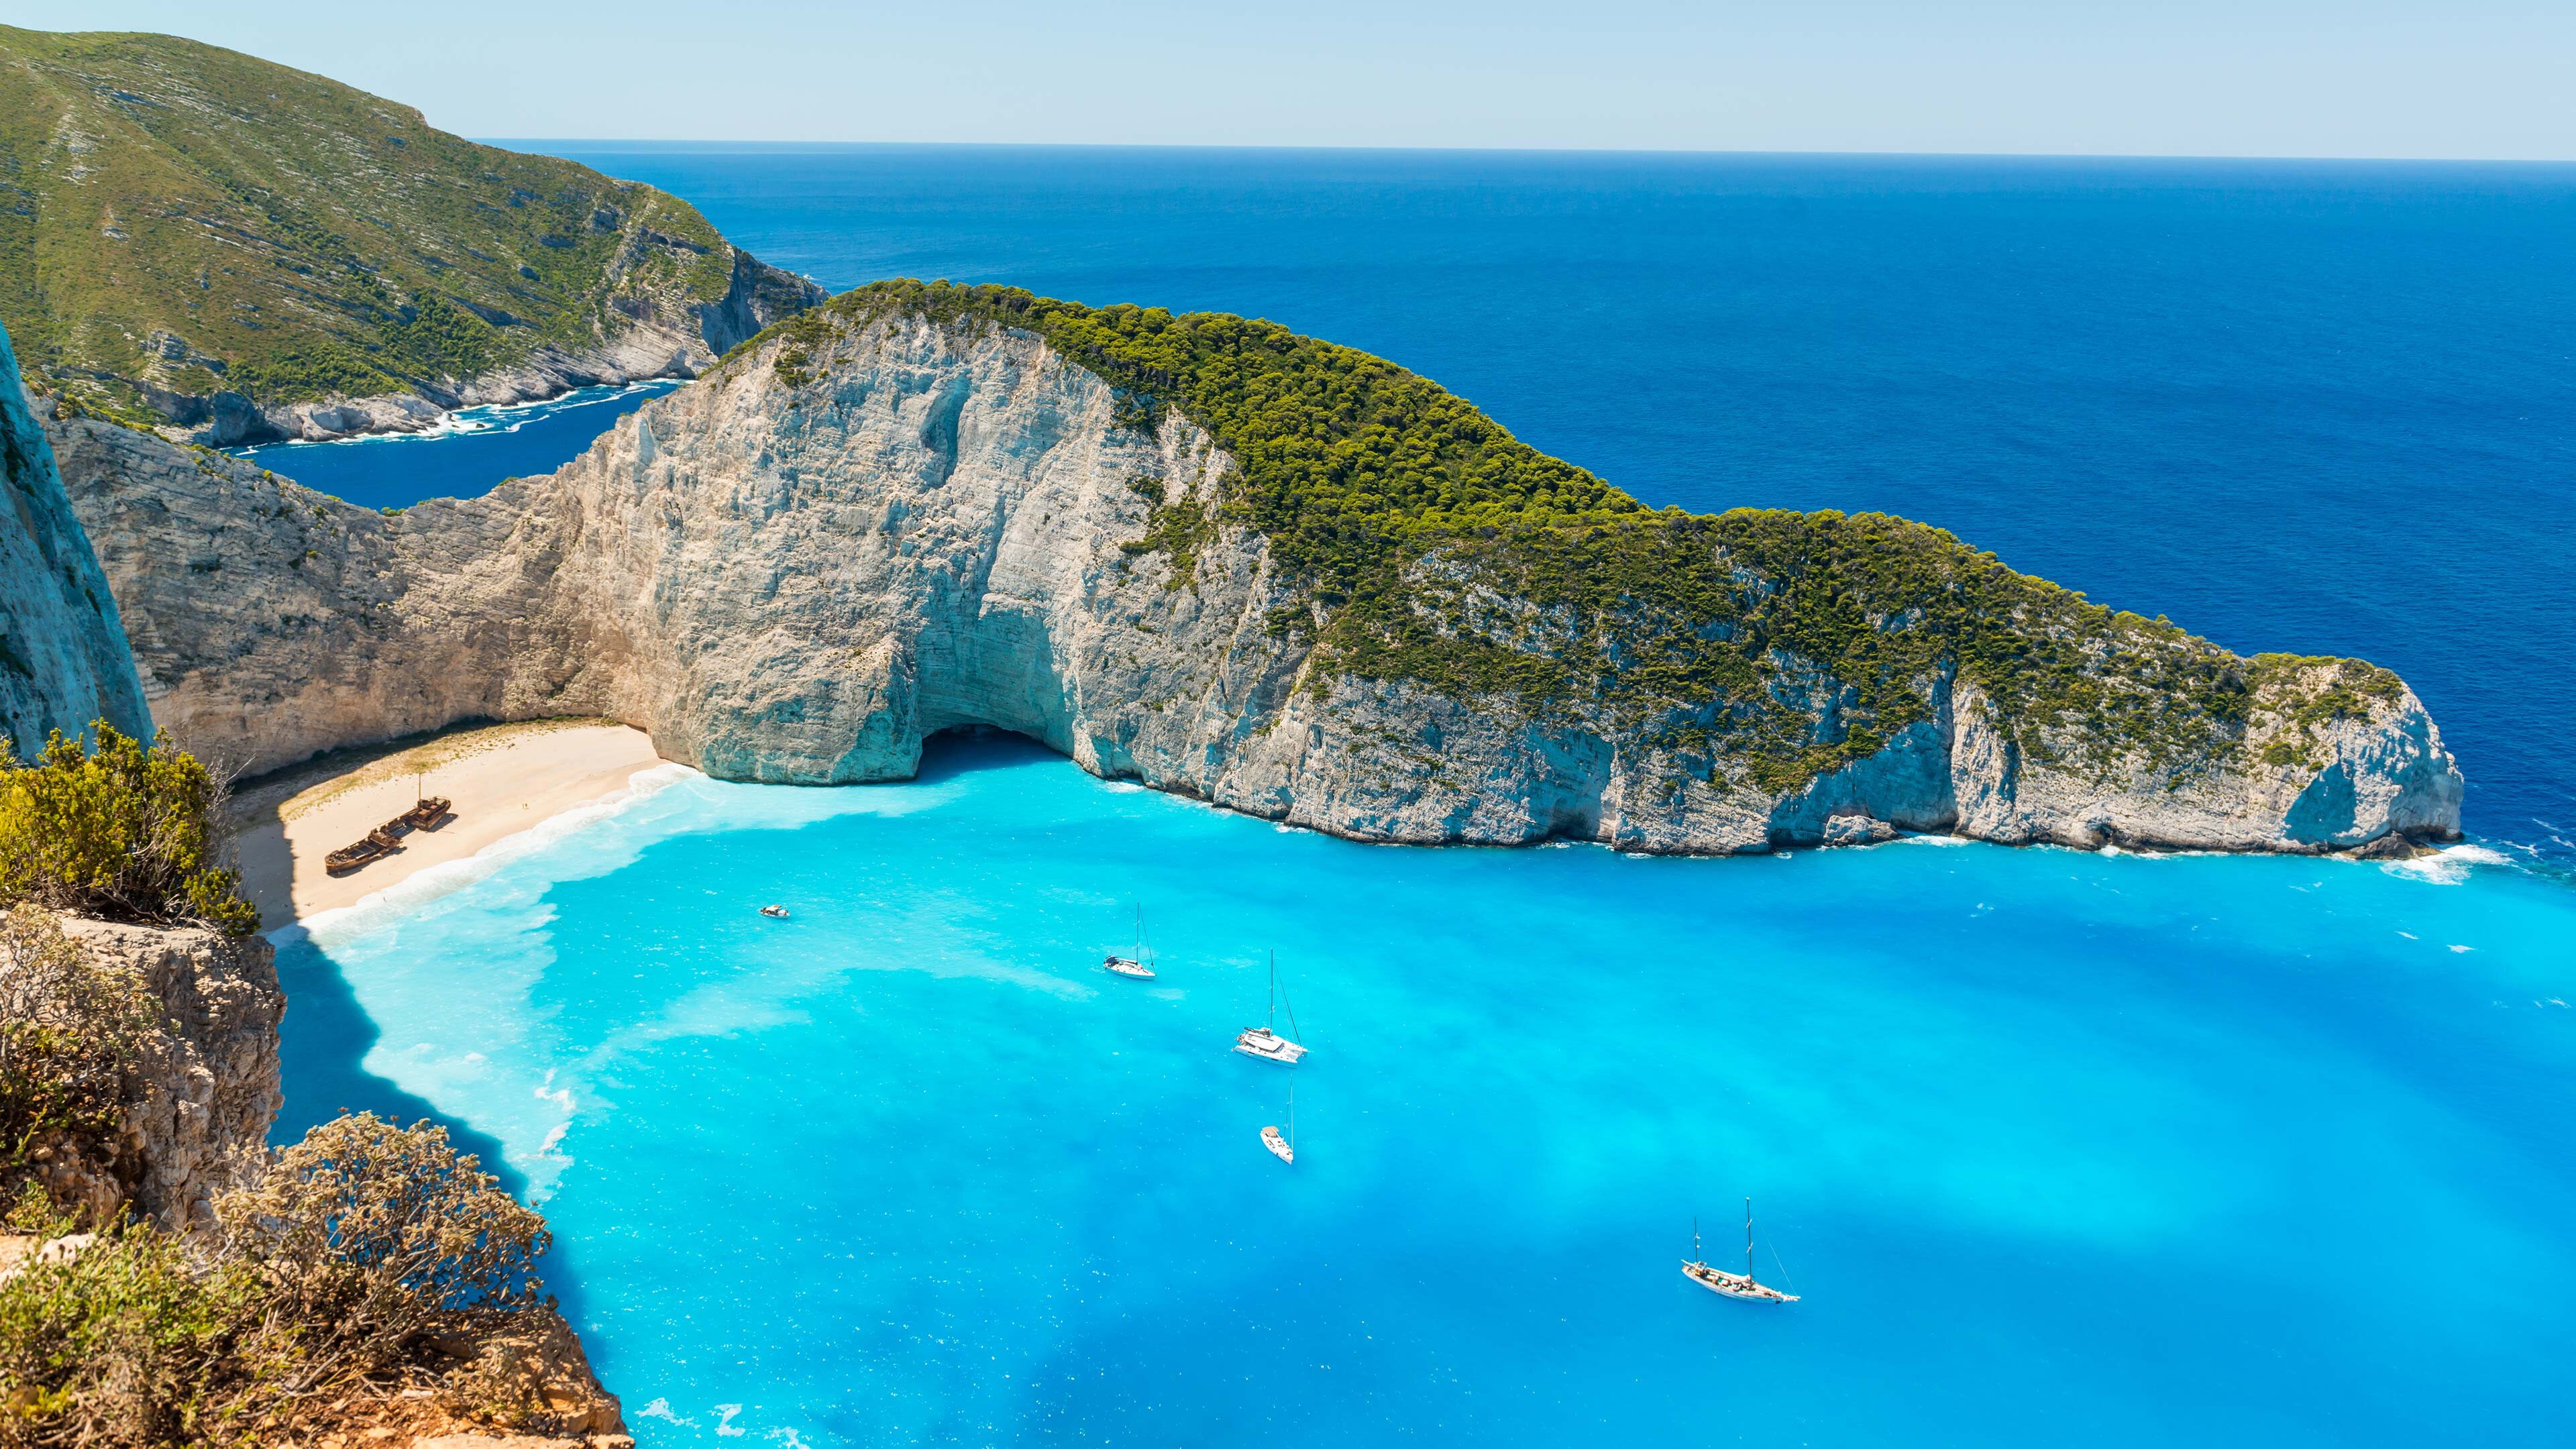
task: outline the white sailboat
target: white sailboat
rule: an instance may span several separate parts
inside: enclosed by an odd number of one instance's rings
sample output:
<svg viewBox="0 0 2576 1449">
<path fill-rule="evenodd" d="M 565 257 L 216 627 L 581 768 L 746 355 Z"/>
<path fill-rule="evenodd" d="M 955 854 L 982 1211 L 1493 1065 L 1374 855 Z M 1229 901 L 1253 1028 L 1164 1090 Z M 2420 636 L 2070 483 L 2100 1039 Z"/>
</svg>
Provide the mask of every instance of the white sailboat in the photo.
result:
<svg viewBox="0 0 2576 1449">
<path fill-rule="evenodd" d="M 1283 1163 L 1293 1165 L 1295 1158 L 1293 1142 L 1294 1130 L 1294 1078 L 1292 1070 L 1288 1096 L 1287 1119 L 1287 1131 L 1284 1137 L 1279 1126 L 1266 1124 L 1261 1133 L 1264 1146 Z"/>
<path fill-rule="evenodd" d="M 1114 953 L 1108 955 L 1102 967 L 1105 971 L 1136 979 L 1154 979 L 1156 974 L 1149 964 L 1151 957 L 1145 939 L 1141 903 L 1137 908 L 1135 956 L 1123 957 Z"/>
<path fill-rule="evenodd" d="M 1294 1039 L 1296 1030 L 1292 1006 L 1288 1009 L 1292 1035 L 1280 1037 L 1273 1028 L 1285 995 L 1278 983 L 1274 950 L 1270 955 L 1270 1008 L 1263 1026 L 1245 1029 L 1237 1037 L 1233 1050 L 1253 1057 L 1294 1066 L 1308 1050 Z"/>
<path fill-rule="evenodd" d="M 1686 1277 L 1715 1293 L 1732 1298 L 1767 1302 L 1788 1303 L 1799 1301 L 1798 1296 L 1757 1282 L 1753 1270 L 1753 1241 L 1751 1204 L 1749 1198 L 1745 1199 L 1746 1218 L 1746 1269 L 1741 1275 L 1715 1268 L 1704 1260 L 1695 1260 L 1701 1246 L 1697 1222 L 1694 1218 L 1694 1260 L 1684 1260 L 1682 1269 Z"/>
</svg>

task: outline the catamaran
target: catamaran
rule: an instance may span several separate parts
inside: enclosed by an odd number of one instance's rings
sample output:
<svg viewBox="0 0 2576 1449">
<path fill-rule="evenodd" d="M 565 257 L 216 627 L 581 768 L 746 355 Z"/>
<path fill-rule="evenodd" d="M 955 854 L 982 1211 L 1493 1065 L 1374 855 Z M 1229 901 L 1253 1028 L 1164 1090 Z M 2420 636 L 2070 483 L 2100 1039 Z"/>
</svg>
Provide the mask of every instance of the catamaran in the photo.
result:
<svg viewBox="0 0 2576 1449">
<path fill-rule="evenodd" d="M 1748 1197 L 1745 1201 L 1746 1217 L 1746 1269 L 1741 1275 L 1718 1269 L 1696 1257 L 1700 1250 L 1700 1234 L 1694 1218 L 1694 1260 L 1685 1260 L 1681 1267 L 1686 1277 L 1715 1293 L 1732 1298 L 1782 1303 L 1799 1302 L 1798 1296 L 1757 1282 L 1753 1270 L 1752 1206 Z"/>
<path fill-rule="evenodd" d="M 1140 902 L 1137 908 L 1135 956 L 1123 957 L 1114 953 L 1109 954 L 1101 968 L 1115 974 L 1138 979 L 1154 979 L 1156 974 L 1147 963 L 1152 959 L 1146 943 Z"/>
<path fill-rule="evenodd" d="M 1278 983 L 1274 950 L 1270 955 L 1270 1005 L 1264 1026 L 1242 1030 L 1237 1039 L 1233 1050 L 1253 1057 L 1294 1066 L 1308 1050 L 1293 1038 L 1297 1032 L 1292 1007 L 1288 1008 L 1292 1036 L 1282 1038 L 1273 1029 L 1279 1009 L 1284 1003 L 1284 994 Z"/>
<path fill-rule="evenodd" d="M 1293 1070 L 1289 1088 L 1287 1114 L 1287 1131 L 1284 1137 L 1279 1126 L 1266 1124 L 1261 1133 L 1264 1146 L 1284 1163 L 1293 1165 L 1295 1158 L 1293 1143 L 1294 1123 Z"/>
</svg>

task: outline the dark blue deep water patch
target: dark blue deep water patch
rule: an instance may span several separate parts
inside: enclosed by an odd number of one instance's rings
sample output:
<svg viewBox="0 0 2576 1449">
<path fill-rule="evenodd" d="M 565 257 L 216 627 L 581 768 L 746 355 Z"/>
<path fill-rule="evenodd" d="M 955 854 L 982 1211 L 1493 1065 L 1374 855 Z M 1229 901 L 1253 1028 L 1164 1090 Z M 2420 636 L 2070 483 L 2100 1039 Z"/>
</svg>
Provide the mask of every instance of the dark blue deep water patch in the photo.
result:
<svg viewBox="0 0 2576 1449">
<path fill-rule="evenodd" d="M 364 437 L 323 442 L 278 444 L 238 450 L 239 455 L 312 488 L 369 508 L 402 508 L 426 499 L 478 497 L 507 478 L 551 472 L 580 454 L 617 420 L 678 384 L 659 381 L 624 387 L 595 386 L 534 404 L 470 408 L 451 415 L 446 427 L 434 433 Z"/>
</svg>

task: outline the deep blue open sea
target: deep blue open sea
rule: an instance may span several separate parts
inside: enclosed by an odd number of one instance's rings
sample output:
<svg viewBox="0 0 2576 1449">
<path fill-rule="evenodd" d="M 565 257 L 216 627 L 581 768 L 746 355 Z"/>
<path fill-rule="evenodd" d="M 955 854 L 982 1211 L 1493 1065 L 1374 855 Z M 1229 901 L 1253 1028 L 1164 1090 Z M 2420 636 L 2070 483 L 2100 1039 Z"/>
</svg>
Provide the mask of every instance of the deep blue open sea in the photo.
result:
<svg viewBox="0 0 2576 1449">
<path fill-rule="evenodd" d="M 2381 1444 L 2562 1442 L 2576 1436 L 2562 1381 L 2576 1341 L 2576 886 L 2576 569 L 2576 167 L 522 143 L 676 191 L 755 253 L 840 288 L 891 274 L 1014 282 L 1057 296 L 1258 314 L 1402 361 L 1654 505 L 1886 509 L 1941 525 L 2018 566 L 2244 649 L 2361 654 L 2407 675 L 2464 763 L 2473 847 L 2403 868 L 2301 860 L 2119 857 L 1932 844 L 1717 861 L 1635 860 L 1592 847 L 1437 852 L 1347 845 L 1094 779 L 995 740 L 944 742 L 919 783 L 820 792 L 678 781 L 286 939 L 288 1135 L 345 1105 L 439 1114 L 540 1199 L 562 1238 L 553 1276 L 645 1446 L 1209 1442 L 1258 1434 L 1329 1444 Z M 268 466 L 380 507 L 483 488 L 574 454 L 623 401 L 537 411 L 518 432 L 265 450 Z M 1227 1054 L 1275 947 L 1314 1055 L 1298 1073 L 1296 1167 L 1261 1152 L 1286 1073 Z M 1675 1271 L 1696 1212 L 1723 1262 L 1747 1193 L 1764 1219 L 1763 1268 L 1806 1296 L 1786 1310 L 1717 1301 Z M 1170 969 L 1143 987 L 1090 969 L 1142 900 Z"/>
</svg>

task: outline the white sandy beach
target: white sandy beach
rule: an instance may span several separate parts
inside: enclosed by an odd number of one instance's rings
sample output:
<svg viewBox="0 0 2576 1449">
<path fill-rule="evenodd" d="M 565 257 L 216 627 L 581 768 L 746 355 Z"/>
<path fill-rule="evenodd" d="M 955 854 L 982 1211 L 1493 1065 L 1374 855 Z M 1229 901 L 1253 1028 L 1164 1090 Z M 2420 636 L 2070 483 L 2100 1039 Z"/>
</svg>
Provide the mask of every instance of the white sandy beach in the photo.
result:
<svg viewBox="0 0 2576 1449">
<path fill-rule="evenodd" d="M 236 802 L 244 894 L 259 907 L 264 929 L 358 902 L 426 867 L 464 858 L 568 809 L 622 790 L 634 774 L 662 763 L 645 732 L 601 721 L 544 721 L 455 732 L 398 752 L 287 771 L 246 788 Z M 449 798 L 453 817 L 438 829 L 408 833 L 400 850 L 341 877 L 327 874 L 323 857 L 411 807 L 417 792 Z"/>
</svg>

